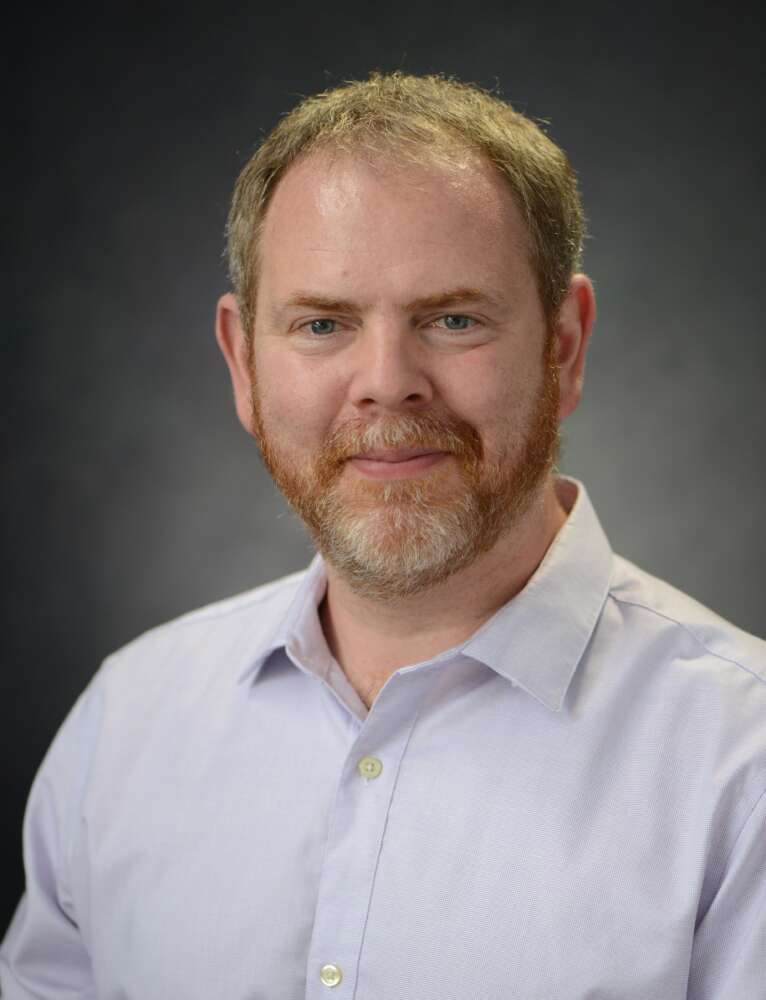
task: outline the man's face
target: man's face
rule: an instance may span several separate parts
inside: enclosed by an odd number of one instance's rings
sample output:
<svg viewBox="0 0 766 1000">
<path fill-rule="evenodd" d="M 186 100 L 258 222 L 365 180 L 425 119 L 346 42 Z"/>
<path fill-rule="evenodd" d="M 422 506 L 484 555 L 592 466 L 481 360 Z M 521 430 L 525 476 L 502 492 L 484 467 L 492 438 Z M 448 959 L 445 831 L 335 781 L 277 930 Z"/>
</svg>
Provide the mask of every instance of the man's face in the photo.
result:
<svg viewBox="0 0 766 1000">
<path fill-rule="evenodd" d="M 462 157 L 449 167 L 423 168 L 316 153 L 295 164 L 279 183 L 267 212 L 260 249 L 261 266 L 252 353 L 253 428 L 272 476 L 312 532 L 321 551 L 359 592 L 380 598 L 404 596 L 434 584 L 471 562 L 517 522 L 541 487 L 555 454 L 558 426 L 558 386 L 552 348 L 529 257 L 526 229 L 510 192 L 490 167 Z"/>
</svg>

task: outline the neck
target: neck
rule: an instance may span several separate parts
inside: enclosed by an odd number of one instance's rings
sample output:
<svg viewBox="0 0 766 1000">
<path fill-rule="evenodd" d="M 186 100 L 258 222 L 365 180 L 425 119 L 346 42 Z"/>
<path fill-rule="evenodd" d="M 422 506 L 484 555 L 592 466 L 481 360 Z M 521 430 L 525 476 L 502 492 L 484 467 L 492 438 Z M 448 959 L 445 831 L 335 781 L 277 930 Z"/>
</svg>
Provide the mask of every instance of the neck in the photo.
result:
<svg viewBox="0 0 766 1000">
<path fill-rule="evenodd" d="M 535 571 L 567 517 L 556 492 L 553 480 L 549 478 L 537 499 L 510 531 L 500 538 L 493 548 L 443 582 L 415 595 L 387 601 L 373 600 L 353 591 L 331 565 L 327 565 L 328 589 L 319 614 L 331 652 L 368 708 L 389 676 L 400 667 L 426 660 L 466 640 L 504 604 L 521 590 Z"/>
</svg>

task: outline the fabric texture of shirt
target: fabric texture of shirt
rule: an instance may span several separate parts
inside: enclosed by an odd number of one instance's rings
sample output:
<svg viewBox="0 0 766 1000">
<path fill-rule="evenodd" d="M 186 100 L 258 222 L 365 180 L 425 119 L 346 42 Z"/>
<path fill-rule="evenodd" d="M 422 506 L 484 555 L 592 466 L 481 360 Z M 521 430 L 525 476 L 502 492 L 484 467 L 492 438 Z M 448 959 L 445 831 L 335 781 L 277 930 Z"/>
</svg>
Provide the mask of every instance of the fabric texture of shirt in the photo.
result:
<svg viewBox="0 0 766 1000">
<path fill-rule="evenodd" d="M 613 553 L 584 490 L 562 481 L 573 505 L 567 521 L 527 586 L 466 641 L 431 660 L 394 671 L 368 712 L 329 651 L 316 613 L 327 583 L 319 557 L 307 571 L 193 613 L 144 635 L 106 661 L 61 727 L 33 785 L 23 830 L 27 887 L 0 951 L 3 1000 L 298 1000 L 765 1000 L 766 985 L 766 646 Z"/>
</svg>

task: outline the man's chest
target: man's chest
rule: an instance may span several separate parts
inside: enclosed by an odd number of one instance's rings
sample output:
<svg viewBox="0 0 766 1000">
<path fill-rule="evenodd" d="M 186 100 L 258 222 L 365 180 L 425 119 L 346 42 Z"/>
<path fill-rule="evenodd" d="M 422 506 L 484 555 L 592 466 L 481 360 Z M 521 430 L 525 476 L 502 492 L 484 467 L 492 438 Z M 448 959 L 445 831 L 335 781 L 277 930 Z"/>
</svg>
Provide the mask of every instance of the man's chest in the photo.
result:
<svg viewBox="0 0 766 1000">
<path fill-rule="evenodd" d="M 684 997 L 704 851 L 704 831 L 692 842 L 682 817 L 670 815 L 648 778 L 646 761 L 621 752 L 618 775 L 608 747 L 578 747 L 571 738 L 513 718 L 513 705 L 497 703 L 481 727 L 470 717 L 475 701 L 452 698 L 395 718 L 382 709 L 354 732 L 322 693 L 310 725 L 284 718 L 220 743 L 179 739 L 178 753 L 157 761 L 147 752 L 122 774 L 99 775 L 113 784 L 91 798 L 100 805 L 83 829 L 81 897 L 88 899 L 88 938 L 102 998 L 224 997 L 228 1000 L 350 998 L 357 1000 L 509 1000 L 645 1000 L 646 996 Z M 161 782 L 146 782 L 146 769 L 164 768 Z M 507 685 L 506 698 L 520 697 Z"/>
</svg>

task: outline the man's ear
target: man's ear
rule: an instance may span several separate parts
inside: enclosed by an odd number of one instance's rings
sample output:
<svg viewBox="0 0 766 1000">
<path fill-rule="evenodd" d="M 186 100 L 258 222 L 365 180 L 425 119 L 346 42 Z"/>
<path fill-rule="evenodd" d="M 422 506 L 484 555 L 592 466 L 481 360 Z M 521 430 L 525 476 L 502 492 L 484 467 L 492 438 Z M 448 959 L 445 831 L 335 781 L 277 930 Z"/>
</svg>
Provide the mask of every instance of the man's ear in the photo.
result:
<svg viewBox="0 0 766 1000">
<path fill-rule="evenodd" d="M 237 415 L 243 427 L 251 434 L 253 433 L 252 418 L 252 397 L 251 349 L 241 323 L 236 297 L 230 292 L 220 298 L 217 305 L 215 330 L 216 338 L 230 372 Z"/>
<path fill-rule="evenodd" d="M 575 410 L 581 398 L 587 349 L 596 316 L 596 306 L 593 286 L 586 274 L 575 274 L 572 278 L 558 314 L 554 327 L 555 359 L 559 372 L 559 389 L 560 395 L 559 416 L 562 421 Z"/>
</svg>

